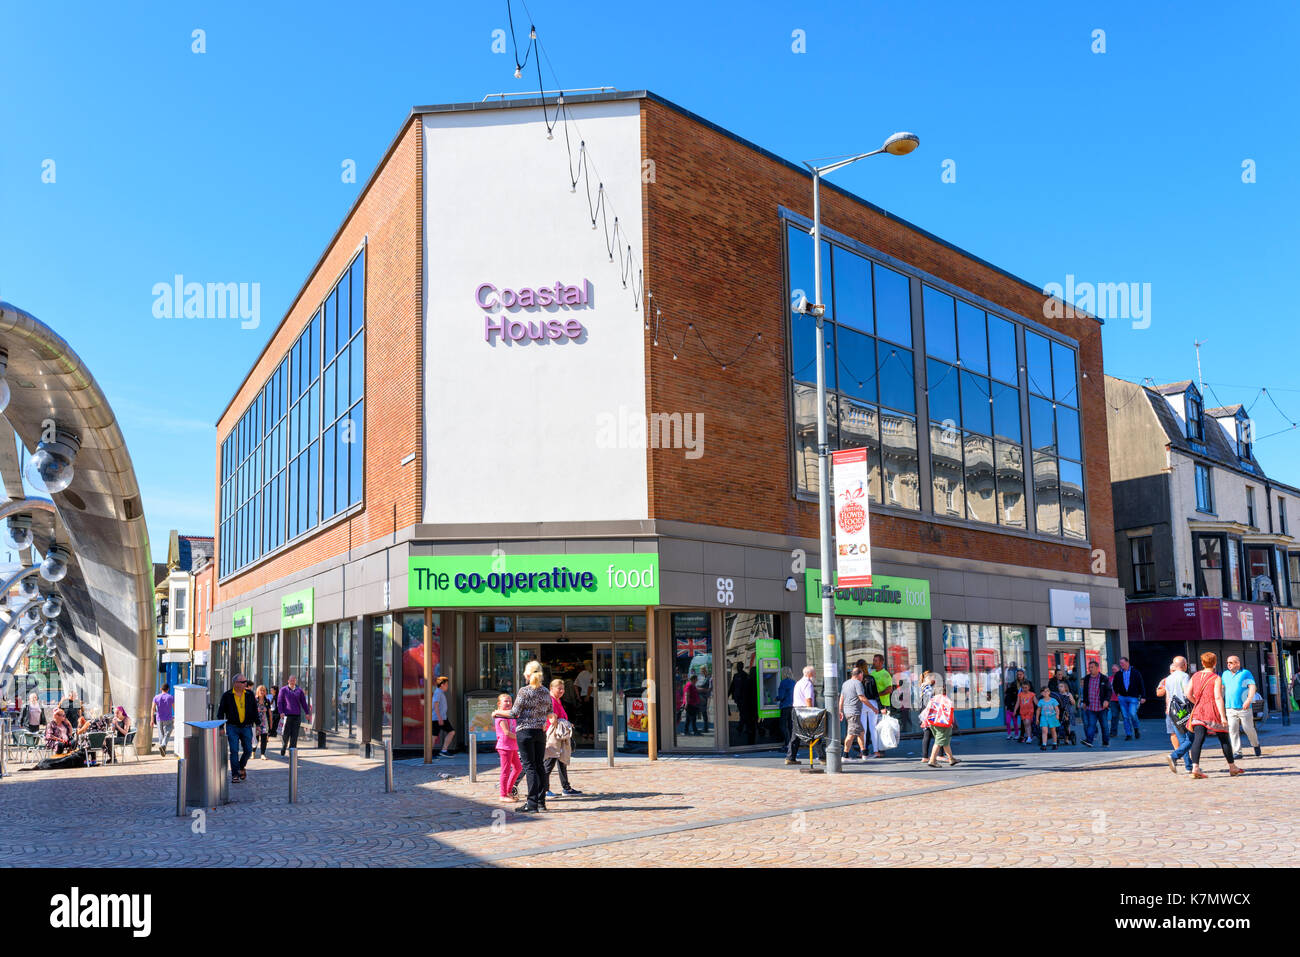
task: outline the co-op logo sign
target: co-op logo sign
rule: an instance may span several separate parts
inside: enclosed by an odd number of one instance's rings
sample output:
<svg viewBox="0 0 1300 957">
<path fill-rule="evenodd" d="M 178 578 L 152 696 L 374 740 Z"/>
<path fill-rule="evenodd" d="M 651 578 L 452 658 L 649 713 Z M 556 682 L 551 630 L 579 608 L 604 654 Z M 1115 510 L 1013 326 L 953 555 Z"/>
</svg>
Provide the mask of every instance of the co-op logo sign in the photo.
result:
<svg viewBox="0 0 1300 957">
<path fill-rule="evenodd" d="M 593 291 L 591 280 L 583 279 L 581 285 L 571 285 L 558 281 L 549 286 L 525 287 L 520 289 L 500 288 L 489 282 L 483 282 L 475 289 L 475 303 L 483 312 L 485 341 L 516 342 L 534 341 L 543 343 L 554 340 L 581 340 L 587 331 L 582 322 L 566 313 L 570 311 L 590 308 Z M 538 315 L 536 310 L 541 310 L 550 315 Z"/>
</svg>

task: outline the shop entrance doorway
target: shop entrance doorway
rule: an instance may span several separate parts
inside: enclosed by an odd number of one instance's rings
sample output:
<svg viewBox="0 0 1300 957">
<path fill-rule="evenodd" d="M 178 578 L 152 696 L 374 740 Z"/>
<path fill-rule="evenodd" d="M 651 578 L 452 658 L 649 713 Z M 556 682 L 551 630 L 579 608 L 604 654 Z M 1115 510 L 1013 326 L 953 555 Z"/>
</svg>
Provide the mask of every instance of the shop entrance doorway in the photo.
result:
<svg viewBox="0 0 1300 957">
<path fill-rule="evenodd" d="M 593 749 L 596 745 L 596 713 L 597 685 L 595 671 L 595 649 L 592 643 L 557 643 L 540 643 L 538 659 L 543 666 L 543 676 L 547 687 L 554 678 L 564 680 L 564 691 L 561 702 L 574 728 L 574 749 Z"/>
</svg>

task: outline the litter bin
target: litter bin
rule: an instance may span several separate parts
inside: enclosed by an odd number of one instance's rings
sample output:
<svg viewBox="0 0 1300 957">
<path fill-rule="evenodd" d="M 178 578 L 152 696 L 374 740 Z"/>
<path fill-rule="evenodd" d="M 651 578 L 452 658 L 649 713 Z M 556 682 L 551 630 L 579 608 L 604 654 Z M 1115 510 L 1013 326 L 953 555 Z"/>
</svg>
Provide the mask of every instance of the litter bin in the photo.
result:
<svg viewBox="0 0 1300 957">
<path fill-rule="evenodd" d="M 186 791 L 187 805 L 197 807 L 215 807 L 229 802 L 229 753 L 224 720 L 186 721 Z"/>
</svg>

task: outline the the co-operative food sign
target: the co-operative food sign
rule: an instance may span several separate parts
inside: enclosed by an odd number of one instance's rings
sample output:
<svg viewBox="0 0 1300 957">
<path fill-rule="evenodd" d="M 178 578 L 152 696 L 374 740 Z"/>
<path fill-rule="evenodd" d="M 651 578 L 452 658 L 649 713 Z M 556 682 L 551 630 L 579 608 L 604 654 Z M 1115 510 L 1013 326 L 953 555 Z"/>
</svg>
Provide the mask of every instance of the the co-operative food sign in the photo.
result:
<svg viewBox="0 0 1300 957">
<path fill-rule="evenodd" d="M 649 606 L 659 602 L 659 570 L 657 553 L 618 554 L 441 556 L 412 556 L 409 560 L 408 602 L 413 607 Z"/>
</svg>

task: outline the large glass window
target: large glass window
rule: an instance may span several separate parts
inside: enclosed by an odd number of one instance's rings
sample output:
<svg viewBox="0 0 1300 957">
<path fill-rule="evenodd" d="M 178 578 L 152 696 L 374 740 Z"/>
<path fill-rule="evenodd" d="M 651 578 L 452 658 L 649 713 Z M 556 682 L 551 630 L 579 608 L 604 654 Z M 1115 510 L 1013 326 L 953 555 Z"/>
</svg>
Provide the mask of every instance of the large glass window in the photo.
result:
<svg viewBox="0 0 1300 957">
<path fill-rule="evenodd" d="M 284 683 L 280 668 L 280 637 L 278 633 L 264 633 L 259 636 L 258 643 L 258 677 L 260 682 L 267 685 L 268 691 L 272 685 L 280 685 Z"/>
<path fill-rule="evenodd" d="M 1020 443 L 1020 398 L 1014 326 L 1007 321 L 926 285 L 923 292 L 927 354 L 927 396 L 931 429 L 931 474 L 934 514 L 1015 528 L 1025 528 L 1023 456 L 1006 452 Z"/>
<path fill-rule="evenodd" d="M 402 636 L 401 671 L 401 744 L 411 746 L 423 745 L 424 711 L 425 707 L 424 696 L 426 691 L 424 679 L 424 613 L 408 613 L 401 616 Z M 440 615 L 436 613 L 432 615 L 431 650 L 431 674 L 435 680 L 442 674 Z"/>
<path fill-rule="evenodd" d="M 323 724 L 325 730 L 350 738 L 355 736 L 357 724 L 354 666 L 357 654 L 356 638 L 353 622 L 346 621 L 323 625 L 323 657 L 322 668 L 323 690 L 321 705 Z"/>
<path fill-rule="evenodd" d="M 725 612 L 723 620 L 724 645 L 723 650 L 725 672 L 728 743 L 730 747 L 783 744 L 779 718 L 758 719 L 759 693 L 757 667 L 757 641 L 761 639 L 781 639 L 779 613 Z"/>
<path fill-rule="evenodd" d="M 1077 358 L 1072 348 L 1034 332 L 1025 331 L 1027 381 L 1029 386 L 1030 439 L 1033 450 L 1034 487 L 1038 532 L 1083 541 L 1087 537 L 1077 376 Z"/>
<path fill-rule="evenodd" d="M 671 616 L 671 635 L 673 658 L 674 739 L 678 748 L 712 748 L 716 746 L 716 730 L 709 718 L 713 693 L 713 651 L 710 612 L 675 612 Z"/>
<path fill-rule="evenodd" d="M 220 570 L 223 576 L 242 568 L 361 500 L 364 445 L 364 383 L 365 255 L 363 250 L 346 270 L 240 420 L 221 443 Z"/>
<path fill-rule="evenodd" d="M 867 448 L 872 471 L 871 501 L 908 509 L 919 509 L 915 463 L 915 428 L 916 392 L 911 348 L 910 287 L 908 278 L 842 247 L 823 241 L 823 297 L 827 309 L 824 323 L 828 445 L 833 449 Z M 816 320 L 792 310 L 790 316 L 793 393 L 795 416 L 795 477 L 798 490 L 812 495 L 817 492 L 816 405 Z M 804 229 L 788 228 L 789 278 L 793 304 L 801 295 L 813 300 L 812 239 Z M 888 419 L 889 432 L 882 429 L 882 418 Z"/>
<path fill-rule="evenodd" d="M 948 692 L 958 710 L 958 726 L 969 728 L 994 727 L 1003 725 L 1006 691 L 1019 671 L 1023 671 L 1028 680 L 1034 680 L 1028 627 L 1022 626 L 994 625 L 970 623 L 947 623 L 944 628 L 944 677 Z"/>
<path fill-rule="evenodd" d="M 823 239 L 827 434 L 830 449 L 867 448 L 872 502 L 912 510 L 920 507 L 916 429 L 930 428 L 930 489 L 935 514 L 965 521 L 1027 530 L 1029 468 L 1024 459 L 1026 444 L 1033 448 L 1032 474 L 1037 532 L 1084 542 L 1088 536 L 1076 349 L 1044 335 L 1025 330 L 1023 358 L 1019 353 L 1017 324 L 949 291 L 923 283 L 919 287 L 925 340 L 911 341 L 912 279 L 840 245 Z M 790 324 L 796 490 L 811 496 L 817 492 L 816 419 L 816 321 L 791 309 Z M 787 228 L 788 273 L 793 303 L 812 296 L 812 239 L 803 227 Z M 912 348 L 924 348 L 926 383 L 918 392 Z M 1023 435 L 1024 410 L 1029 411 L 1030 435 Z M 1020 386 L 1022 371 L 1029 389 Z"/>
</svg>

